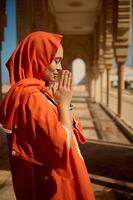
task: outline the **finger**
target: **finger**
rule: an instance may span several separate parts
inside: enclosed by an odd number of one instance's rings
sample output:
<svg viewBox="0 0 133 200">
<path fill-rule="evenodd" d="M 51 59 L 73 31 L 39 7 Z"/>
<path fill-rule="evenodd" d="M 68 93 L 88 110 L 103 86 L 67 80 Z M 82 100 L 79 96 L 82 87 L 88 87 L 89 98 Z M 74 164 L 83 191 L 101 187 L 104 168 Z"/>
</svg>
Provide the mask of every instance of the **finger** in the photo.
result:
<svg viewBox="0 0 133 200">
<path fill-rule="evenodd" d="M 73 83 L 72 73 L 69 71 L 69 76 L 68 85 L 69 89 L 72 89 Z"/>
<path fill-rule="evenodd" d="M 62 70 L 62 71 L 59 82 L 58 88 L 61 88 L 63 85 L 65 73 L 65 70 Z"/>
<path fill-rule="evenodd" d="M 70 90 L 73 90 L 73 81 L 71 81 L 70 88 Z"/>
<path fill-rule="evenodd" d="M 72 91 L 73 87 L 73 77 L 71 72 L 71 77 L 70 88 Z"/>
<path fill-rule="evenodd" d="M 70 71 L 66 70 L 64 76 L 63 86 L 66 87 L 67 87 L 68 82 L 69 72 Z"/>
<path fill-rule="evenodd" d="M 72 77 L 72 75 L 70 71 L 68 75 L 68 81 L 67 86 L 70 90 L 71 89 Z"/>
</svg>

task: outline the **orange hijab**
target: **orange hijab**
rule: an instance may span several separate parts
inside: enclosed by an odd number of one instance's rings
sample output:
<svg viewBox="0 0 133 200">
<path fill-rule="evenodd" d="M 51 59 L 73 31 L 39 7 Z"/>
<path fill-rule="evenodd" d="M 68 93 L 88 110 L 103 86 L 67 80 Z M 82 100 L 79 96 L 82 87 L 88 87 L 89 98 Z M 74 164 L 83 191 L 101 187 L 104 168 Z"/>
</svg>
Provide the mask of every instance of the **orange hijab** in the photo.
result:
<svg viewBox="0 0 133 200">
<path fill-rule="evenodd" d="M 47 91 L 48 92 L 44 82 L 41 80 L 39 80 L 45 71 L 45 70 L 53 60 L 57 50 L 59 46 L 63 36 L 56 34 L 39 31 L 36 32 L 34 32 L 29 35 L 23 40 L 22 40 L 13 53 L 6 64 L 8 69 L 11 83 L 12 86 L 2 103 L 0 109 L 0 122 L 3 126 L 4 128 L 8 129 L 12 129 L 19 119 L 15 119 L 15 114 L 20 104 L 22 104 L 21 105 L 24 111 L 26 104 L 27 99 L 28 101 L 28 96 L 33 92 L 36 90 L 39 90 L 43 92 L 43 93 Z M 27 96 L 25 92 L 24 91 L 26 87 L 27 92 Z M 23 95 L 23 97 L 24 101 L 21 100 Z M 24 115 L 23 118 L 25 117 Z"/>
</svg>

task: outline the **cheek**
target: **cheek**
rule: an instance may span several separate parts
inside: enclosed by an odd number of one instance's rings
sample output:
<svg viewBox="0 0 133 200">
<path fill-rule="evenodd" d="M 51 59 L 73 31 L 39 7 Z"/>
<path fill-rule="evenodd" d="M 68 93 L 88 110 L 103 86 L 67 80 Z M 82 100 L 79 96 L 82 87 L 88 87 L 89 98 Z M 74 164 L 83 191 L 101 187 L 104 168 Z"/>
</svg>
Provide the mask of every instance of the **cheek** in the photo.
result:
<svg viewBox="0 0 133 200">
<path fill-rule="evenodd" d="M 55 62 L 53 62 L 48 66 L 47 70 L 50 72 L 54 72 L 56 70 L 56 66 Z"/>
<path fill-rule="evenodd" d="M 52 68 L 48 68 L 45 72 L 43 76 L 44 79 L 48 79 L 53 76 L 53 74 L 54 70 Z"/>
<path fill-rule="evenodd" d="M 56 70 L 56 66 L 52 66 L 51 67 L 50 66 L 48 70 L 50 71 L 48 72 L 54 72 Z"/>
<path fill-rule="evenodd" d="M 55 72 L 56 68 L 56 64 L 52 62 L 46 69 L 42 77 L 43 79 L 48 80 L 49 80 L 49 78 L 53 77 L 53 73 Z"/>
</svg>

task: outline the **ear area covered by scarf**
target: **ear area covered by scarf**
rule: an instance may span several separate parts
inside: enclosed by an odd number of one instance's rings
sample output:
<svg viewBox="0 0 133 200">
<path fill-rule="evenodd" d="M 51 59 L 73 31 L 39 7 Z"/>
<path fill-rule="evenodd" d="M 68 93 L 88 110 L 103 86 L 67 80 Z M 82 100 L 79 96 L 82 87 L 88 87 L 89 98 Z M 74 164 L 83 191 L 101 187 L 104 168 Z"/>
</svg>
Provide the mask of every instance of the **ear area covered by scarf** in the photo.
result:
<svg viewBox="0 0 133 200">
<path fill-rule="evenodd" d="M 9 72 L 10 80 L 12 85 L 21 80 L 27 78 L 35 78 L 40 79 L 45 70 L 53 60 L 59 46 L 61 42 L 63 36 L 58 34 L 44 32 L 42 31 L 37 31 L 30 34 L 20 42 L 7 62 L 6 65 Z"/>
</svg>

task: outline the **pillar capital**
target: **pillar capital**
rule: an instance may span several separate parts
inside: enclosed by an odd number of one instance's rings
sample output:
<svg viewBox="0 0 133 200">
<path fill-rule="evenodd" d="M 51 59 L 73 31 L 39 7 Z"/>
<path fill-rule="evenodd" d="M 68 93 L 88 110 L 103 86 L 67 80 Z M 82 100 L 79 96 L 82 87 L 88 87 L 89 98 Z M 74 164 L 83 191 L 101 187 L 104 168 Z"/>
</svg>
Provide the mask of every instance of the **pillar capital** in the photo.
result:
<svg viewBox="0 0 133 200">
<path fill-rule="evenodd" d="M 105 15 L 104 20 L 105 20 L 104 24 L 105 22 L 105 33 L 104 31 L 105 36 L 104 51 L 104 60 L 106 68 L 112 68 L 113 58 L 114 54 L 113 45 L 113 8 L 112 3 L 113 5 L 113 0 L 106 0 L 108 1 L 104 1 L 104 8 L 106 11 L 104 15 Z"/>
<path fill-rule="evenodd" d="M 126 62 L 126 60 L 128 53 L 128 49 L 130 41 L 130 37 L 131 31 L 130 32 L 131 26 L 131 1 L 129 0 L 117 0 L 117 4 L 114 4 L 114 7 L 118 8 L 113 10 L 115 10 L 114 13 L 114 53 L 116 60 L 116 62 L 122 65 Z"/>
<path fill-rule="evenodd" d="M 105 67 L 104 56 L 104 22 L 103 17 L 104 19 L 103 12 L 101 12 L 99 18 L 99 36 L 98 41 L 99 39 L 98 44 L 98 59 L 97 63 L 99 72 L 101 73 L 103 72 Z"/>
<path fill-rule="evenodd" d="M 99 73 L 103 73 L 105 69 L 106 68 L 101 68 L 99 67 L 98 69 Z"/>
<path fill-rule="evenodd" d="M 97 64 L 99 72 L 103 72 L 105 68 L 105 65 L 103 56 L 102 56 L 98 58 L 98 60 Z"/>
</svg>

